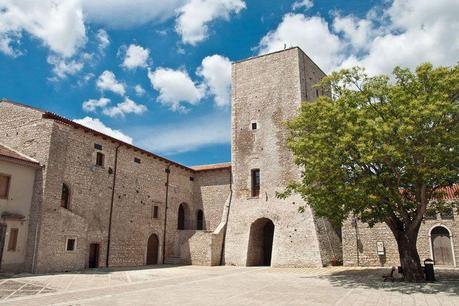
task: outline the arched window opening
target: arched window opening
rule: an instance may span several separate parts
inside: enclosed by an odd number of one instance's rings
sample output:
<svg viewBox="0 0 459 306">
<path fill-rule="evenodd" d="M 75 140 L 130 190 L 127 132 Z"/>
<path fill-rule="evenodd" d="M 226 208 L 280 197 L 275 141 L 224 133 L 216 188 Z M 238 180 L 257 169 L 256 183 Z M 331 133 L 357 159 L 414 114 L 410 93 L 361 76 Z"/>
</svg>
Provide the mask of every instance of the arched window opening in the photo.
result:
<svg viewBox="0 0 459 306">
<path fill-rule="evenodd" d="M 197 230 L 204 230 L 204 215 L 202 210 L 198 210 L 197 213 Z"/>
<path fill-rule="evenodd" d="M 69 187 L 65 184 L 62 185 L 61 202 L 61 207 L 68 209 L 69 209 L 70 199 L 70 191 Z"/>
<path fill-rule="evenodd" d="M 177 229 L 180 230 L 184 230 L 185 228 L 185 207 L 183 202 L 182 204 L 180 204 L 178 212 L 178 220 Z"/>
</svg>

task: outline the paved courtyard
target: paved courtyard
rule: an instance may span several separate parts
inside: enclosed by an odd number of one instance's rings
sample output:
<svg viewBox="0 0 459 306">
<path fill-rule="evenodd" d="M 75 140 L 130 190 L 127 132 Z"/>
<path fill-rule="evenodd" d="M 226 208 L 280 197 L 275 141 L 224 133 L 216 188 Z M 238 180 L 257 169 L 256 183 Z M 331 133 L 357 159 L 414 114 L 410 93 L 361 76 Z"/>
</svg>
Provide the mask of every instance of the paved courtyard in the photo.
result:
<svg viewBox="0 0 459 306">
<path fill-rule="evenodd" d="M 248 268 L 240 267 L 159 266 L 154 268 L 134 269 L 111 271 L 89 270 L 84 272 L 40 275 L 23 275 L 0 280 L 0 304 L 11 305 L 196 305 L 459 305 L 459 270 L 447 270 L 437 271 L 439 282 L 428 284 L 382 283 L 382 276 L 388 270 L 335 267 L 315 269 L 282 269 L 259 267 Z"/>
</svg>

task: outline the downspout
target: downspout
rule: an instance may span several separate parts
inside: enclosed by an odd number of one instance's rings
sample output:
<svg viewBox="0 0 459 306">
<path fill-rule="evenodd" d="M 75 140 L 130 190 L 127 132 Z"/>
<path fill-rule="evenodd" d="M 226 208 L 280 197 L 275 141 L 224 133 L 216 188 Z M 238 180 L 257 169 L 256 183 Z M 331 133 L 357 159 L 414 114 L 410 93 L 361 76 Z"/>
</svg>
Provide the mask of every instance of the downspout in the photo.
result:
<svg viewBox="0 0 459 306">
<path fill-rule="evenodd" d="M 106 268 L 110 267 L 109 266 L 110 247 L 111 241 L 111 233 L 112 221 L 113 209 L 115 193 L 116 180 L 117 170 L 118 154 L 121 144 L 120 144 L 116 147 L 115 154 L 115 159 L 113 173 L 113 177 L 112 190 L 110 207 L 109 216 L 109 221 L 108 232 L 107 241 L 106 262 Z"/>
<path fill-rule="evenodd" d="M 228 207 L 226 218 L 226 224 L 224 229 L 222 241 L 222 245 L 220 257 L 220 265 L 223 265 L 223 260 L 224 256 L 225 246 L 226 237 L 227 229 L 229 221 L 229 216 L 232 199 L 233 188 L 232 187 L 232 170 L 231 168 L 230 175 L 230 194 L 229 198 Z"/>
<path fill-rule="evenodd" d="M 166 238 L 167 219 L 168 207 L 168 202 L 169 184 L 170 168 L 171 164 L 168 164 L 168 165 L 165 170 L 166 174 L 166 179 L 165 188 L 166 186 L 165 195 L 165 206 L 163 232 L 162 255 L 162 263 L 165 264 L 165 258 Z"/>
</svg>

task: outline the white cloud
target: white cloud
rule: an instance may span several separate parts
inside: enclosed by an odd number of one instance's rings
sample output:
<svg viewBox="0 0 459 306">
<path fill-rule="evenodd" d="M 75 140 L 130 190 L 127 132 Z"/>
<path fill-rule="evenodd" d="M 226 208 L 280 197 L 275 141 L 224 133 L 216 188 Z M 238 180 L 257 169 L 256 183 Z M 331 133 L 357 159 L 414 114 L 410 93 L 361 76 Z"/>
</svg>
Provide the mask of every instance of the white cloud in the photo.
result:
<svg viewBox="0 0 459 306">
<path fill-rule="evenodd" d="M 270 32 L 261 39 L 259 46 L 260 50 L 260 54 L 271 52 L 284 49 L 284 44 L 288 46 L 298 46 L 316 62 L 324 71 L 329 71 L 337 66 L 340 60 L 340 52 L 343 45 L 338 36 L 330 32 L 327 22 L 322 18 L 317 16 L 307 17 L 302 14 L 286 14 L 281 22 L 275 30 Z"/>
<path fill-rule="evenodd" d="M 135 85 L 134 89 L 137 96 L 143 96 L 145 93 L 146 92 L 144 88 L 140 85 Z"/>
<path fill-rule="evenodd" d="M 155 23 L 162 22 L 174 16 L 175 10 L 184 4 L 187 0 L 82 0 L 82 4 L 85 15 L 88 21 L 112 28 L 129 28 L 145 24 L 150 22 Z"/>
<path fill-rule="evenodd" d="M 131 114 L 131 113 L 140 115 L 146 111 L 147 111 L 147 107 L 145 105 L 139 104 L 138 104 L 132 100 L 127 97 L 126 97 L 124 101 L 120 103 L 119 102 L 116 106 L 105 108 L 103 110 L 103 114 L 104 114 L 111 117 L 123 117 L 127 114 Z"/>
<path fill-rule="evenodd" d="M 143 47 L 138 45 L 132 44 L 127 48 L 125 55 L 124 62 L 123 60 L 122 66 L 127 69 L 134 69 L 138 67 L 146 67 L 150 52 L 149 49 Z"/>
<path fill-rule="evenodd" d="M 333 30 L 337 33 L 342 33 L 344 37 L 344 40 L 348 42 L 353 48 L 357 49 L 363 49 L 367 48 L 369 44 L 374 38 L 375 34 L 375 30 L 373 27 L 372 20 L 364 19 L 358 19 L 353 16 L 344 16 L 336 15 L 333 20 Z"/>
<path fill-rule="evenodd" d="M 59 56 L 57 56 L 51 55 L 53 56 L 48 56 L 47 61 L 49 64 L 53 66 L 52 70 L 55 75 L 56 75 L 57 79 L 52 80 L 63 79 L 70 75 L 74 75 L 82 70 L 84 66 L 84 64 L 75 60 L 68 60 Z"/>
<path fill-rule="evenodd" d="M 228 20 L 232 13 L 238 14 L 243 9 L 246 7 L 244 0 L 190 0 L 185 5 L 178 9 L 178 16 L 176 20 L 176 31 L 182 37 L 182 41 L 195 46 L 197 43 L 206 39 L 208 35 L 208 24 L 215 19 L 223 19 Z"/>
<path fill-rule="evenodd" d="M 173 154 L 186 152 L 209 146 L 223 144 L 230 144 L 230 118 L 229 114 L 223 114 L 220 112 L 206 116 L 167 125 L 163 125 L 154 127 L 141 127 L 135 128 L 130 132 L 136 135 L 135 139 L 138 145 L 154 152 L 166 154 Z"/>
<path fill-rule="evenodd" d="M 122 83 L 118 82 L 114 73 L 110 71 L 106 70 L 99 76 L 99 77 L 96 82 L 97 87 L 102 90 L 109 90 L 122 96 L 126 93 L 125 87 Z"/>
<path fill-rule="evenodd" d="M 204 58 L 201 65 L 198 69 L 197 74 L 204 78 L 204 83 L 209 90 L 211 94 L 215 97 L 215 104 L 220 107 L 225 106 L 230 104 L 231 78 L 231 63 L 229 59 L 220 55 L 213 55 Z"/>
<path fill-rule="evenodd" d="M 108 33 L 103 29 L 99 29 L 97 32 L 96 37 L 98 41 L 100 50 L 103 50 L 110 45 L 110 39 Z"/>
<path fill-rule="evenodd" d="M 109 128 L 102 122 L 97 118 L 93 118 L 88 116 L 81 119 L 76 119 L 72 121 L 102 133 L 130 144 L 132 144 L 133 139 L 129 136 L 123 133 L 122 131 Z"/>
<path fill-rule="evenodd" d="M 86 41 L 86 35 L 83 15 L 79 0 L 68 0 L 64 1 L 52 0 L 33 1 L 31 0 L 3 0 L 0 4 L 0 44 L 2 47 L 0 50 L 7 54 L 12 55 L 16 53 L 12 48 L 10 44 L 14 38 L 20 37 L 21 33 L 25 32 L 38 39 L 51 50 L 63 57 L 69 57 L 75 54 L 78 48 L 84 45 Z"/>
<path fill-rule="evenodd" d="M 82 106 L 83 110 L 84 110 L 88 112 L 92 112 L 96 111 L 97 108 L 103 108 L 107 106 L 110 102 L 110 99 L 102 97 L 103 98 L 97 99 L 90 99 L 86 101 L 83 102 Z"/>
<path fill-rule="evenodd" d="M 186 110 L 186 107 L 181 104 L 186 103 L 193 105 L 198 104 L 205 94 L 205 89 L 201 86 L 197 86 L 191 79 L 186 71 L 169 69 L 170 68 L 158 68 L 157 70 L 148 72 L 148 76 L 153 88 L 159 92 L 158 102 L 168 106 L 174 111 L 181 110 Z"/>
<path fill-rule="evenodd" d="M 313 7 L 313 5 L 314 5 L 312 0 L 298 0 L 292 5 L 292 9 L 295 10 L 303 8 L 306 10 L 307 10 Z"/>
</svg>

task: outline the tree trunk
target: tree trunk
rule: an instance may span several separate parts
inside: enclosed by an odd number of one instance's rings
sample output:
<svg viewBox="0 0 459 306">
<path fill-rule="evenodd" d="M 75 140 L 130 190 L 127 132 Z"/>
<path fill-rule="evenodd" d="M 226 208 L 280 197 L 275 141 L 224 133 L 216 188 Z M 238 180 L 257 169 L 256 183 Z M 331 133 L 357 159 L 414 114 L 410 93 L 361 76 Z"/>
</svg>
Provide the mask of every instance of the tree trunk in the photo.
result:
<svg viewBox="0 0 459 306">
<path fill-rule="evenodd" d="M 396 237 L 399 253 L 401 265 L 403 272 L 404 279 L 409 282 L 421 282 L 425 280 L 423 271 L 421 266 L 420 259 L 417 249 L 416 245 L 417 239 L 417 232 L 413 233 L 408 233 L 404 231 L 400 231 Z"/>
</svg>

